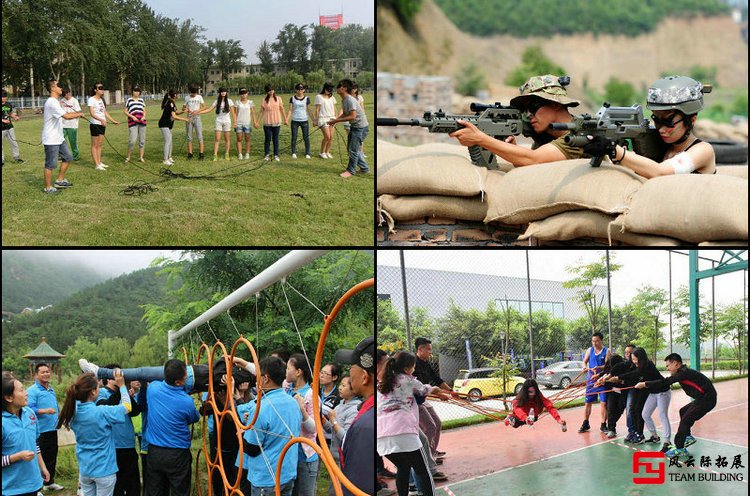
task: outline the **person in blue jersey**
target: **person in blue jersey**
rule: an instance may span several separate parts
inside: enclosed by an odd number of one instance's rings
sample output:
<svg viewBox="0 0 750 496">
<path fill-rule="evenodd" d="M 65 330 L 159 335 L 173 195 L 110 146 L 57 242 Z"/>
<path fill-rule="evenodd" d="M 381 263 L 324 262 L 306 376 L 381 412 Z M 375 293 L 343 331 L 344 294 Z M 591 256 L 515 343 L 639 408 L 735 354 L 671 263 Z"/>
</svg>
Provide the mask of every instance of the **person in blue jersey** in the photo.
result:
<svg viewBox="0 0 750 496">
<path fill-rule="evenodd" d="M 132 419 L 140 414 L 141 410 L 133 395 L 128 391 L 132 408 L 124 423 L 113 425 L 113 436 L 115 444 L 118 469 L 116 483 L 114 491 L 114 496 L 140 496 L 141 491 L 140 482 L 140 476 L 138 468 L 138 454 L 135 448 L 135 431 Z M 103 379 L 96 405 L 116 405 L 120 403 L 121 393 L 113 380 Z M 107 368 L 120 369 L 119 364 L 109 364 Z"/>
<path fill-rule="evenodd" d="M 187 378 L 187 368 L 185 362 L 175 359 L 169 359 L 164 366 L 164 381 L 153 381 L 149 384 L 147 392 L 148 414 L 148 426 L 144 437 L 149 445 L 148 465 L 149 473 L 149 483 L 146 487 L 146 496 L 161 496 L 165 481 L 169 483 L 172 495 L 182 495 L 186 496 L 190 493 L 191 473 L 191 455 L 190 451 L 191 441 L 190 424 L 197 422 L 200 416 L 193 400 L 184 389 Z"/>
<path fill-rule="evenodd" d="M 299 437 L 302 417 L 298 403 L 289 395 L 285 393 L 282 387 L 286 373 L 284 362 L 279 357 L 269 357 L 260 361 L 260 377 L 262 393 L 259 412 L 253 429 L 246 430 L 243 436 L 243 450 L 247 457 L 248 480 L 252 486 L 250 496 L 262 496 L 275 494 L 275 472 L 282 449 L 291 437 Z M 280 495 L 291 496 L 297 474 L 299 450 L 290 448 L 283 459 L 280 476 Z M 257 405 L 254 399 L 249 405 L 246 418 L 252 420 Z"/>
<path fill-rule="evenodd" d="M 369 336 L 358 343 L 354 349 L 338 350 L 334 356 L 334 361 L 340 364 L 350 364 L 350 379 L 353 393 L 363 399 L 358 412 L 346 433 L 340 453 L 343 473 L 352 483 L 367 494 L 375 494 L 375 478 L 373 474 L 375 467 L 375 395 L 376 373 L 374 336 Z M 353 495 L 346 487 L 342 487 L 344 496 Z"/>
<path fill-rule="evenodd" d="M 58 453 L 58 441 L 56 425 L 58 420 L 59 408 L 54 390 L 50 384 L 51 368 L 47 363 L 38 363 L 35 367 L 36 372 L 34 384 L 28 388 L 28 405 L 38 416 L 40 436 L 38 442 L 42 457 L 50 475 L 49 481 L 45 482 L 44 489 L 51 490 L 60 490 L 64 488 L 55 482 L 56 465 Z"/>
<path fill-rule="evenodd" d="M 49 480 L 49 474 L 40 453 L 37 441 L 39 434 L 39 425 L 38 418 L 32 409 L 28 407 L 28 396 L 23 384 L 8 372 L 2 372 L 2 494 L 9 496 L 35 496 L 41 489 L 44 482 Z"/>
<path fill-rule="evenodd" d="M 298 403 L 300 411 L 302 417 L 300 435 L 316 443 L 316 435 L 315 422 L 313 416 L 311 383 L 313 378 L 310 366 L 305 356 L 297 353 L 291 355 L 287 363 L 286 380 L 290 385 L 288 392 Z M 306 444 L 300 443 L 297 471 L 297 480 L 294 486 L 293 496 L 314 496 L 315 494 L 320 462 L 319 457 L 312 447 Z"/>
<path fill-rule="evenodd" d="M 600 428 L 601 432 L 606 433 L 610 432 L 607 426 L 607 411 L 606 407 L 607 393 L 603 393 L 605 386 L 594 387 L 593 381 L 600 375 L 603 370 L 610 351 L 603 344 L 603 335 L 596 331 L 592 336 L 592 345 L 587 351 L 584 357 L 584 363 L 585 369 L 588 373 L 588 381 L 585 391 L 585 398 L 584 421 L 578 431 L 580 433 L 586 432 L 590 430 L 589 418 L 591 414 L 592 404 L 598 400 L 600 401 L 600 406 L 601 424 Z"/>
<path fill-rule="evenodd" d="M 133 409 L 122 374 L 116 369 L 115 374 L 115 383 L 121 394 L 120 404 L 113 406 L 96 406 L 95 402 L 99 394 L 99 384 L 94 374 L 82 374 L 66 390 L 66 397 L 62 410 L 59 415 L 58 428 L 63 426 L 74 431 L 76 439 L 76 453 L 79 469 L 83 496 L 109 496 L 113 494 L 118 470 L 113 432 L 113 425 L 125 423 L 127 414 Z"/>
</svg>

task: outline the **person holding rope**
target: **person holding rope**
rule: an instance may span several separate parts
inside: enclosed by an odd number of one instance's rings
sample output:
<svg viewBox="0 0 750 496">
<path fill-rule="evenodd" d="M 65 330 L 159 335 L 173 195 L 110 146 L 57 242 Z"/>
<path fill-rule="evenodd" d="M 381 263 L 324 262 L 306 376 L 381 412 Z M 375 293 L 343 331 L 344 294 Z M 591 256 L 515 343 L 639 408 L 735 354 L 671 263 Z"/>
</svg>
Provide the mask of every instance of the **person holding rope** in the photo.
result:
<svg viewBox="0 0 750 496">
<path fill-rule="evenodd" d="M 137 86 L 132 89 L 132 96 L 126 100 L 123 111 L 128 118 L 129 137 L 128 152 L 125 162 L 130 162 L 133 149 L 137 139 L 139 147 L 139 162 L 145 163 L 144 155 L 145 151 L 146 129 L 146 114 L 145 103 L 141 96 L 141 89 Z"/>
<path fill-rule="evenodd" d="M 204 160 L 204 143 L 202 131 L 202 123 L 200 115 L 206 108 L 203 97 L 199 93 L 199 86 L 195 84 L 191 84 L 188 88 L 189 94 L 186 98 L 182 108 L 183 112 L 187 111 L 188 119 L 186 122 L 186 136 L 188 152 L 187 159 L 189 160 L 193 158 L 193 147 L 192 142 L 194 129 L 199 142 L 199 160 Z"/>
<path fill-rule="evenodd" d="M 19 147 L 15 137 L 14 128 L 12 122 L 14 120 L 16 121 L 20 119 L 15 108 L 6 100 L 8 99 L 6 90 L 2 90 L 2 136 L 3 142 L 7 139 L 11 146 L 11 150 L 15 163 L 25 163 L 20 157 Z M 2 164 L 4 167 L 4 150 L 3 148 L 2 157 Z"/>
<path fill-rule="evenodd" d="M 333 125 L 339 122 L 350 122 L 351 127 L 348 135 L 347 146 L 349 157 L 349 161 L 346 170 L 339 175 L 344 178 L 352 177 L 356 172 L 358 166 L 360 173 L 366 174 L 369 173 L 369 168 L 361 153 L 362 145 L 368 134 L 368 121 L 363 108 L 352 94 L 354 86 L 354 82 L 349 79 L 341 79 L 337 86 L 337 92 L 342 99 L 342 116 L 338 118 L 329 120 L 328 124 Z"/>
<path fill-rule="evenodd" d="M 422 337 L 415 338 L 416 362 L 414 375 L 421 383 L 436 386 L 445 391 L 452 391 L 451 387 L 437 374 L 428 361 L 432 356 L 432 345 L 430 340 Z M 432 404 L 426 401 L 419 405 L 419 427 L 425 434 L 429 440 L 430 444 L 430 449 L 432 456 L 436 461 L 443 458 L 446 453 L 438 450 L 442 425 L 441 421 Z"/>
<path fill-rule="evenodd" d="M 424 384 L 412 376 L 416 366 L 416 356 L 406 350 L 397 353 L 386 362 L 382 379 L 378 385 L 377 406 L 377 452 L 389 459 L 397 468 L 396 484 L 399 496 L 408 496 L 410 470 L 414 470 L 416 480 L 426 496 L 434 496 L 434 484 L 423 455 L 420 451 L 422 444 L 419 439 L 418 410 L 415 394 L 423 397 L 431 394 L 444 398 L 450 397 L 440 387 Z"/>
<path fill-rule="evenodd" d="M 630 389 L 622 389 L 615 386 L 611 386 L 613 379 L 632 370 L 632 363 L 615 353 L 612 353 L 607 360 L 602 374 L 595 383 L 593 387 L 598 388 L 602 386 L 613 387 L 612 391 L 608 393 L 607 410 L 607 438 L 612 439 L 617 437 L 616 428 L 616 424 L 626 409 Z M 622 382 L 619 378 L 617 382 Z"/>
<path fill-rule="evenodd" d="M 300 435 L 316 442 L 316 430 L 313 416 L 312 399 L 312 390 L 310 384 L 312 380 L 312 374 L 308 361 L 304 355 L 297 353 L 291 355 L 287 363 L 286 380 L 291 386 L 287 393 L 297 401 L 302 416 Z M 315 496 L 316 485 L 320 462 L 318 455 L 309 445 L 300 442 L 296 481 L 293 492 L 293 496 Z"/>
<path fill-rule="evenodd" d="M 64 112 L 59 100 L 62 90 L 56 80 L 49 80 L 47 86 L 50 96 L 44 104 L 42 138 L 45 154 L 45 168 L 44 172 L 45 186 L 43 192 L 47 194 L 54 194 L 58 192 L 58 188 L 67 188 L 73 185 L 65 179 L 65 174 L 73 158 L 65 140 L 62 125 L 62 119 L 76 119 L 84 116 L 81 112 Z M 51 183 L 52 172 L 57 166 L 58 156 L 63 158 L 58 177 L 53 187 Z"/>
<path fill-rule="evenodd" d="M 274 494 L 275 488 L 275 470 L 283 448 L 291 437 L 299 437 L 302 417 L 299 405 L 290 395 L 286 394 L 281 386 L 285 378 L 287 368 L 279 357 L 268 357 L 259 362 L 262 393 L 259 412 L 253 428 L 245 431 L 243 435 L 243 450 L 247 457 L 248 479 L 252 487 L 250 496 L 258 496 Z M 291 496 L 294 488 L 297 474 L 299 450 L 289 448 L 282 462 L 280 477 L 280 495 Z M 257 407 L 254 399 L 247 413 L 249 419 L 253 416 Z"/>
<path fill-rule="evenodd" d="M 666 456 L 672 458 L 682 456 L 690 456 L 686 448 L 697 441 L 691 434 L 691 429 L 695 422 L 703 417 L 716 406 L 717 394 L 713 384 L 705 375 L 684 365 L 681 356 L 675 352 L 665 357 L 666 367 L 670 374 L 668 378 L 639 382 L 635 387 L 640 390 L 645 389 L 649 391 L 659 391 L 675 383 L 679 383 L 686 394 L 694 400 L 680 409 L 680 422 L 673 446 L 665 452 Z"/>
<path fill-rule="evenodd" d="M 215 121 L 215 139 L 214 146 L 213 161 L 218 161 L 218 151 L 222 133 L 224 134 L 225 148 L 225 160 L 230 160 L 230 153 L 231 149 L 230 138 L 230 132 L 236 121 L 236 115 L 233 101 L 228 96 L 228 89 L 220 86 L 217 98 L 208 109 L 200 113 L 206 113 L 215 109 L 216 116 Z"/>
<path fill-rule="evenodd" d="M 91 149 L 91 154 L 96 170 L 105 170 L 108 166 L 102 163 L 102 145 L 106 130 L 107 120 L 116 125 L 121 124 L 113 119 L 106 109 L 106 104 L 103 99 L 104 87 L 103 83 L 96 83 L 92 90 L 92 95 L 88 98 L 87 105 L 89 108 L 90 119 Z"/>
<path fill-rule="evenodd" d="M 375 411 L 374 407 L 375 393 L 375 349 L 374 336 L 368 336 L 359 342 L 354 349 L 339 349 L 334 356 L 334 361 L 340 364 L 351 365 L 349 373 L 353 393 L 362 399 L 358 412 L 344 437 L 339 454 L 343 473 L 352 483 L 367 494 L 375 494 L 375 480 L 372 471 L 374 465 L 375 443 Z M 343 496 L 352 496 L 351 492 L 346 487 L 342 487 Z"/>
<path fill-rule="evenodd" d="M 600 428 L 601 432 L 608 433 L 607 423 L 606 425 L 607 415 L 606 405 L 607 397 L 607 393 L 603 393 L 604 387 L 593 387 L 593 380 L 595 376 L 599 374 L 604 367 L 609 353 L 608 349 L 603 346 L 603 335 L 599 332 L 595 332 L 592 336 L 592 345 L 587 351 L 583 359 L 585 370 L 588 374 L 588 382 L 586 388 L 584 416 L 584 420 L 578 432 L 583 433 L 590 430 L 589 418 L 591 414 L 592 403 L 597 401 L 597 396 L 601 404 L 600 410 L 601 418 L 601 424 Z"/>
<path fill-rule="evenodd" d="M 178 112 L 176 107 L 175 100 L 177 94 L 174 89 L 170 89 L 165 95 L 161 104 L 162 111 L 162 115 L 159 120 L 158 125 L 164 138 L 164 158 L 163 165 L 170 166 L 174 164 L 172 157 L 172 152 L 173 142 L 172 131 L 174 120 L 179 120 L 188 123 L 189 119 L 178 116 L 184 112 Z"/>
<path fill-rule="evenodd" d="M 525 425 L 531 426 L 539 417 L 545 408 L 560 425 L 563 432 L 567 431 L 566 421 L 562 419 L 551 401 L 542 394 L 535 379 L 527 379 L 523 384 L 521 389 L 512 403 L 513 407 L 512 413 L 505 419 L 504 423 L 515 428 Z"/>
<path fill-rule="evenodd" d="M 250 140 L 252 127 L 259 129 L 258 120 L 256 115 L 254 102 L 248 98 L 248 90 L 242 87 L 239 91 L 240 99 L 235 103 L 236 113 L 236 128 L 238 157 L 239 161 L 243 159 L 250 160 L 251 141 Z M 242 147 L 243 138 L 245 143 L 245 153 L 243 158 L 243 145 Z"/>
<path fill-rule="evenodd" d="M 305 146 L 305 158 L 310 160 L 309 120 L 312 120 L 312 115 L 310 109 L 310 99 L 305 94 L 306 86 L 302 83 L 295 84 L 295 94 L 290 97 L 290 112 L 287 117 L 286 122 L 287 126 L 291 122 L 291 130 L 292 138 L 291 150 L 293 159 L 297 158 L 296 151 L 298 130 L 301 128 Z"/>
<path fill-rule="evenodd" d="M 645 350 L 637 346 L 633 351 L 631 358 L 635 367 L 633 371 L 617 376 L 613 376 L 616 383 L 618 379 L 621 379 L 626 387 L 632 387 L 637 383 L 641 381 L 656 381 L 662 378 L 654 363 L 650 361 Z M 633 396 L 630 409 L 630 413 L 633 420 L 636 432 L 631 442 L 635 444 L 658 442 L 660 440 L 655 435 L 647 441 L 643 435 L 645 423 L 643 415 L 644 408 L 649 395 L 649 391 L 635 390 L 631 392 Z"/>
<path fill-rule="evenodd" d="M 77 162 L 80 158 L 77 140 L 78 134 L 79 119 L 64 120 L 62 124 L 65 139 L 68 141 L 73 156 L 73 160 Z M 63 96 L 60 101 L 61 105 L 66 112 L 81 112 L 82 110 L 78 99 L 73 96 L 71 89 L 67 87 L 63 89 Z"/>
<path fill-rule="evenodd" d="M 10 496 L 36 496 L 42 488 L 43 482 L 49 481 L 50 476 L 45 465 L 38 446 L 39 430 L 38 417 L 28 405 L 27 394 L 22 383 L 5 370 L 2 374 L 2 494 Z"/>
<path fill-rule="evenodd" d="M 113 406 L 96 406 L 95 402 L 99 393 L 99 386 L 95 375 L 87 373 L 81 375 L 66 389 L 66 398 L 58 422 L 58 428 L 65 427 L 74 431 L 76 440 L 76 448 L 81 484 L 84 496 L 111 496 L 114 490 L 118 468 L 113 433 L 113 426 L 126 422 L 126 417 L 132 410 L 132 404 L 121 371 L 115 370 L 114 382 L 120 393 L 120 403 Z"/>
<path fill-rule="evenodd" d="M 319 126 L 323 135 L 319 157 L 325 159 L 330 159 L 334 157 L 329 153 L 333 140 L 333 127 L 328 124 L 330 120 L 336 117 L 336 111 L 335 109 L 336 101 L 333 95 L 334 85 L 329 82 L 325 82 L 320 93 L 315 97 L 315 117 L 313 121 L 314 126 Z"/>
<path fill-rule="evenodd" d="M 287 119 L 282 99 L 277 96 L 274 89 L 271 84 L 265 84 L 266 97 L 261 101 L 261 110 L 259 118 L 262 118 L 264 123 L 264 161 L 270 161 L 270 149 L 271 141 L 273 141 L 274 161 L 280 161 L 279 154 L 279 136 L 281 124 L 286 123 Z"/>
<path fill-rule="evenodd" d="M 55 478 L 58 453 L 58 442 L 57 425 L 59 409 L 55 391 L 50 384 L 51 372 L 50 366 L 46 363 L 37 363 L 35 367 L 36 371 L 36 379 L 33 385 L 28 388 L 28 405 L 38 417 L 39 431 L 38 443 L 42 457 L 50 475 L 49 481 L 45 481 L 44 490 L 61 490 L 65 488 L 55 482 Z"/>
</svg>

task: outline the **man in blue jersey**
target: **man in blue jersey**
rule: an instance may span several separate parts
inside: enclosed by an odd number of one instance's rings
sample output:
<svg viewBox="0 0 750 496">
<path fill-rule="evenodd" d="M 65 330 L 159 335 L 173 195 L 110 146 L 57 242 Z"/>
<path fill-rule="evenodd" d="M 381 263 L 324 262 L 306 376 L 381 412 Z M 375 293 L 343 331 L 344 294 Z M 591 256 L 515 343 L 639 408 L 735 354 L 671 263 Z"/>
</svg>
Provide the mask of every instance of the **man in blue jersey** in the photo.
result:
<svg viewBox="0 0 750 496">
<path fill-rule="evenodd" d="M 162 488 L 168 482 L 172 496 L 186 496 L 190 495 L 191 475 L 191 436 L 189 425 L 198 421 L 200 417 L 193 400 L 185 391 L 184 387 L 187 379 L 187 369 L 185 363 L 176 359 L 169 359 L 164 366 L 164 381 L 152 381 L 147 388 L 148 423 L 144 437 L 149 444 L 148 466 L 149 476 L 146 487 L 146 496 L 161 496 L 165 493 Z"/>
<path fill-rule="evenodd" d="M 585 369 L 588 373 L 588 381 L 585 390 L 585 408 L 584 412 L 585 418 L 578 432 L 582 433 L 590 430 L 589 418 L 591 413 L 591 405 L 599 399 L 600 403 L 601 424 L 600 428 L 601 432 L 607 433 L 609 430 L 606 423 L 607 419 L 606 400 L 607 402 L 607 393 L 601 393 L 605 390 L 606 386 L 594 387 L 594 378 L 604 369 L 605 363 L 609 356 L 609 350 L 603 346 L 603 335 L 596 331 L 592 336 L 592 346 L 587 351 L 584 357 L 584 363 Z"/>
<path fill-rule="evenodd" d="M 36 371 L 35 382 L 27 391 L 28 395 L 28 406 L 37 414 L 40 433 L 38 443 L 41 454 L 51 478 L 44 484 L 44 490 L 62 490 L 64 487 L 54 482 L 58 449 L 57 425 L 59 409 L 55 392 L 50 383 L 51 369 L 47 363 L 39 363 L 35 367 Z"/>
</svg>

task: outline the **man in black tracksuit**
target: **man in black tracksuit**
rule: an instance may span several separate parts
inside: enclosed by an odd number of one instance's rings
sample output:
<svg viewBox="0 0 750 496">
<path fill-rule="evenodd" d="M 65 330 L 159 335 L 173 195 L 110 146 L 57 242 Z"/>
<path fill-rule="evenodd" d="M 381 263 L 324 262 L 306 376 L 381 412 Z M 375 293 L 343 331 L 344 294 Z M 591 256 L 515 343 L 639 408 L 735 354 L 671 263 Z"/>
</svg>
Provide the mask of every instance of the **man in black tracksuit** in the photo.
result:
<svg viewBox="0 0 750 496">
<path fill-rule="evenodd" d="M 640 382 L 634 386 L 639 389 L 646 388 L 650 390 L 662 390 L 674 383 L 679 382 L 686 394 L 695 400 L 680 409 L 680 422 L 675 439 L 675 446 L 665 453 L 669 458 L 689 455 L 685 447 L 697 442 L 691 434 L 691 428 L 695 422 L 703 417 L 716 406 L 717 394 L 712 382 L 703 374 L 684 365 L 679 354 L 673 353 L 665 358 L 666 366 L 671 376 L 660 380 Z"/>
</svg>

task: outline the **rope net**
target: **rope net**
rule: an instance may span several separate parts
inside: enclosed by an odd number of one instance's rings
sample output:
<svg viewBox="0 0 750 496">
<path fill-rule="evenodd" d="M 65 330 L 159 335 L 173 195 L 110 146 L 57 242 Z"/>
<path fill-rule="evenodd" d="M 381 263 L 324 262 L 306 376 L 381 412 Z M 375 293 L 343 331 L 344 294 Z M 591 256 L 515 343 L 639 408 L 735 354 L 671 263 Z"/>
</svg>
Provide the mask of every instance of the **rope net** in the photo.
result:
<svg viewBox="0 0 750 496">
<path fill-rule="evenodd" d="M 246 431 L 254 430 L 279 437 L 278 433 L 263 431 L 255 426 L 262 405 L 268 405 L 275 409 L 270 401 L 262 402 L 263 395 L 260 382 L 260 369 L 258 357 L 255 349 L 248 339 L 241 335 L 235 326 L 239 337 L 234 343 L 228 355 L 224 344 L 218 338 L 211 349 L 202 339 L 193 363 L 198 364 L 205 354 L 208 360 L 209 373 L 208 396 L 203 404 L 210 407 L 214 416 L 214 428 L 216 432 L 216 456 L 211 460 L 206 426 L 208 415 L 204 409 L 201 421 L 202 439 L 202 446 L 196 454 L 195 473 L 195 485 L 198 496 L 203 496 L 199 476 L 200 472 L 199 461 L 203 457 L 208 475 L 208 496 L 219 496 L 213 494 L 212 477 L 217 470 L 223 482 L 225 496 L 244 495 L 240 489 L 244 460 L 243 435 Z M 280 483 L 281 469 L 284 458 L 290 448 L 299 443 L 307 444 L 317 453 L 330 475 L 334 491 L 337 496 L 342 496 L 342 484 L 356 496 L 368 495 L 352 483 L 343 473 L 336 462 L 326 442 L 321 415 L 320 388 L 319 379 L 327 337 L 334 321 L 343 305 L 354 295 L 375 285 L 373 277 L 357 284 L 348 290 L 337 302 L 329 315 L 324 315 L 324 324 L 318 344 L 314 363 L 311 368 L 313 372 L 312 397 L 313 410 L 312 414 L 316 428 L 318 445 L 305 437 L 295 436 L 288 425 L 284 424 L 289 432 L 288 440 L 283 448 L 275 469 L 260 445 L 261 455 L 275 483 L 275 493 L 281 495 Z M 234 390 L 234 379 L 231 372 L 237 350 L 242 343 L 249 350 L 255 366 L 257 395 L 253 418 L 246 424 L 240 419 L 235 402 L 230 396 Z M 221 432 L 225 425 L 225 416 L 236 430 L 239 446 L 239 465 L 236 479 L 231 481 L 227 478 L 221 447 Z M 218 409 L 214 381 L 213 367 L 217 350 L 221 351 L 226 367 L 226 400 L 222 409 Z M 186 364 L 190 363 L 187 349 L 182 346 Z M 280 421 L 284 422 L 281 416 L 276 411 Z M 301 340 L 300 331 L 295 328 Z"/>
</svg>

